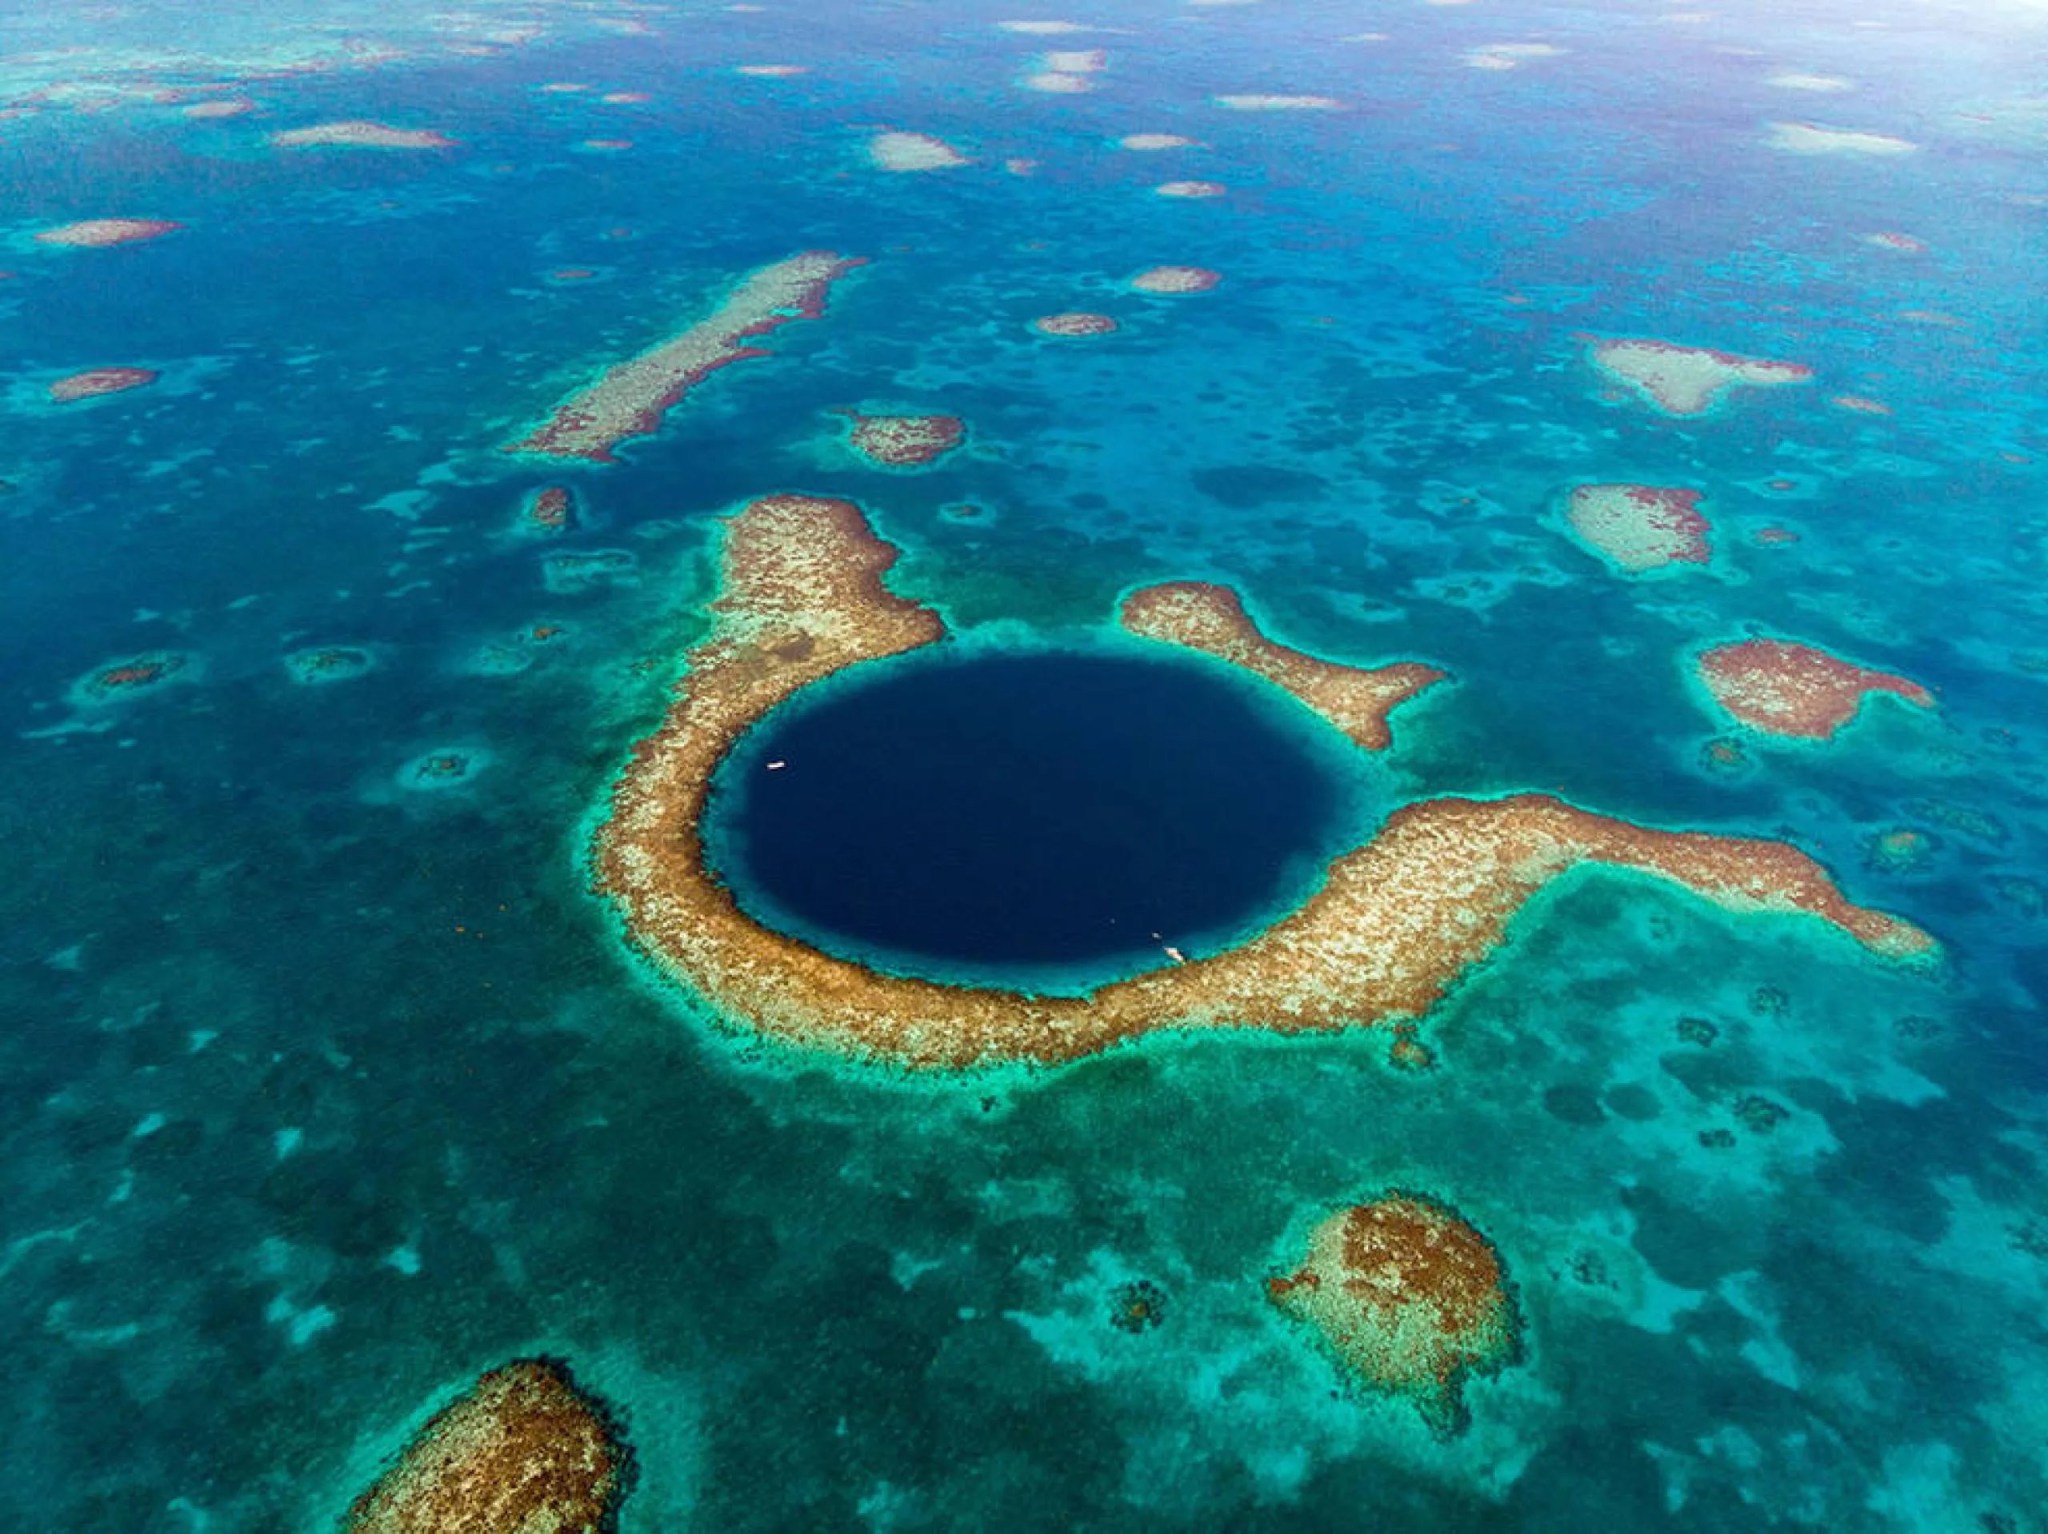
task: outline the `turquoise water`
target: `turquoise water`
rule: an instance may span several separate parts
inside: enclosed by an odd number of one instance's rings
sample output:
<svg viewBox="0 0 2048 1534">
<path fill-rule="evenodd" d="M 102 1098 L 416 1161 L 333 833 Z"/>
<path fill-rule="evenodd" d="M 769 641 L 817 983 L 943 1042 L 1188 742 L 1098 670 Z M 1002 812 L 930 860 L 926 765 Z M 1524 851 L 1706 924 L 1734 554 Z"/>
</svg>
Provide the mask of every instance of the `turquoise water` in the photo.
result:
<svg viewBox="0 0 2048 1534">
<path fill-rule="evenodd" d="M 0 1326 L 21 1394 L 1 1453 L 20 1528 L 132 1531 L 327 1529 L 425 1414 L 485 1368 L 534 1350 L 562 1354 L 626 1421 L 642 1468 L 624 1529 L 2036 1529 L 2048 1494 L 2044 745 L 2048 738 L 2040 270 L 2048 143 L 2038 8 L 1091 2 L 1084 8 L 473 4 L 460 13 L 294 1 L 250 21 L 174 7 L 8 9 L 0 63 L 0 320 L 10 341 L 0 388 L 1 1085 L 10 1179 L 0 1212 Z M 1452 678 L 1400 711 L 1372 782 L 1390 801 L 1537 788 L 1639 822 L 1784 838 L 1944 945 L 1933 969 L 1887 965 L 1809 920 L 1728 914 L 1659 885 L 1585 872 L 1556 882 L 1422 1028 L 1435 1070 L 1391 1070 L 1384 1033 L 1282 1041 L 1245 1031 L 1165 1039 L 1051 1072 L 912 1082 L 759 1045 L 626 954 L 583 865 L 591 818 L 702 631 L 716 518 L 778 489 L 856 498 L 904 555 L 890 579 L 982 644 L 1096 641 L 1133 585 L 1222 580 L 1286 643 L 1356 665 L 1419 658 Z M 1357 1390 L 1260 1293 L 1322 1212 L 1398 1186 L 1451 1202 L 1498 1246 L 1527 1328 L 1523 1362 L 1469 1388 L 1461 1437 Z M 814 247 L 865 257 L 817 319 L 786 325 L 602 469 L 497 452 L 592 373 L 690 324 L 747 271 Z M 1831 743 L 1777 743 L 1719 716 L 1687 671 L 1700 647 L 1753 633 L 1799 639 L 1927 685 L 1933 711 L 1879 699 Z M 1697 487 L 1716 533 L 1710 565 L 1626 579 L 1564 530 L 1568 486 L 1619 479 Z M 1584 338 L 1636 335 L 1807 364 L 1815 379 L 1676 420 L 1606 386 Z M 879 473 L 841 446 L 841 406 L 957 414 L 969 444 L 923 473 Z M 351 118 L 447 134 L 448 150 L 283 149 L 270 133 Z M 875 126 L 943 135 L 971 165 L 892 176 L 863 154 Z M 49 246 L 36 232 L 103 216 L 176 220 L 164 238 L 104 250 Z M 113 365 L 157 371 L 147 388 L 56 406 L 55 379 Z M 1911 150 L 1793 153 L 1771 123 L 1888 135 Z M 1027 89 L 1040 52 L 1099 48 L 1087 93 Z M 80 679 L 166 654 L 184 663 L 157 688 L 96 698 Z M 551 541 L 520 527 L 527 495 L 571 485 L 577 525 Z M 1127 280 L 1161 263 L 1218 270 L 1213 293 L 1147 297 Z M 1157 1328 L 1117 1328 L 1114 1296 L 1140 1278 L 1166 1296 Z M 1112 314 L 1115 335 L 1052 341 L 1029 321 L 1069 309 Z M 370 658 L 306 686 L 287 657 L 332 645 Z M 1232 111 L 1216 96 L 1328 95 L 1339 110 Z M 1100 30 L 1036 37 L 995 23 L 1060 15 Z M 1153 194 L 1184 178 L 1227 186 L 1211 200 Z M 1897 828 L 1925 833 L 1917 859 L 1882 855 Z M 243 116 L 185 116 L 208 98 L 247 98 Z"/>
</svg>

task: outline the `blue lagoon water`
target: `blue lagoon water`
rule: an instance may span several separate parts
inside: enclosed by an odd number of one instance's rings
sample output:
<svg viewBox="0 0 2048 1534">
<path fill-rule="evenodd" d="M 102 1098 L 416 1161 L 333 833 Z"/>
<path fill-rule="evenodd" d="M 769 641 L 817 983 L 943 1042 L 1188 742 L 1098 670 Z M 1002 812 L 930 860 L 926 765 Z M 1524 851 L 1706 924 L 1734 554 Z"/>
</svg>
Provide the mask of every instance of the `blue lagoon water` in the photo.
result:
<svg viewBox="0 0 2048 1534">
<path fill-rule="evenodd" d="M 2038 5 L 1125 0 L 799 3 L 314 0 L 209 8 L 0 4 L 0 849 L 0 1333 L 19 1394 L 0 1456 L 18 1529 L 170 1533 L 333 1529 L 429 1414 L 509 1358 L 556 1355 L 617 1414 L 638 1461 L 623 1530 L 2025 1530 L 2048 1508 L 2048 393 L 2048 17 Z M 1670 884 L 1593 869 L 1555 879 L 1417 1026 L 1434 1067 L 1399 1069 L 1382 1027 L 1287 1037 L 1259 1026 L 1169 1033 L 1059 1068 L 908 1074 L 766 1040 L 636 954 L 590 877 L 590 838 L 636 745 L 660 725 L 717 596 L 720 519 L 778 491 L 854 501 L 899 553 L 890 586 L 942 613 L 962 652 L 835 678 L 756 729 L 724 769 L 710 841 L 785 881 L 757 910 L 801 939 L 957 984 L 1005 973 L 1069 990 L 1253 937 L 1399 805 L 1536 790 L 1632 823 L 1785 841 L 1940 944 L 1931 961 L 1887 961 L 1812 918 L 1719 907 Z M 1460 1433 L 1359 1382 L 1265 1296 L 1320 1216 L 1398 1188 L 1454 1206 L 1497 1250 L 1522 1323 L 1520 1360 L 1467 1385 Z M 578 386 L 702 319 L 746 274 L 809 249 L 864 261 L 603 464 L 503 452 Z M 1228 584 L 1276 641 L 1350 667 L 1417 659 L 1444 672 L 1369 757 L 1266 685 L 1117 633 L 1120 598 L 1167 580 Z M 1031 800 L 1100 834 L 1012 909 L 915 865 L 894 909 L 830 873 L 924 835 L 912 814 L 1013 816 Z M 1800 642 L 1926 688 L 1928 707 L 1880 696 L 1825 742 L 1746 728 L 1697 679 L 1703 650 L 1756 636 Z M 1574 530 L 1572 488 L 1620 482 L 1697 491 L 1706 557 L 1635 574 Z M 1797 364 L 1803 375 L 1674 415 L 1595 362 L 1619 338 Z M 848 447 L 844 411 L 958 417 L 965 442 L 924 469 L 884 471 Z M 929 768 L 950 721 L 972 766 L 853 826 L 806 789 Z M 891 172 L 873 154 L 883 130 L 942 139 L 959 163 Z M 1119 665 L 1157 670 L 1155 711 L 1087 689 Z M 41 237 L 103 218 L 174 225 L 118 244 Z M 1131 280 L 1160 265 L 1216 272 L 1209 291 L 1155 294 Z M 291 139 L 334 123 L 382 124 L 389 148 Z M 981 853 L 1013 871 L 1028 841 L 1011 819 Z M 1057 338 L 1032 321 L 1079 311 L 1117 328 Z M 902 761 L 854 738 L 886 705 Z M 527 508 L 552 485 L 573 509 L 551 532 Z M 1158 1324 L 1119 1324 L 1141 1280 Z"/>
<path fill-rule="evenodd" d="M 1105 653 L 1001 650 L 993 654 L 884 664 L 764 720 L 729 756 L 708 826 L 712 866 L 748 911 L 775 927 L 894 971 L 1017 988 L 1075 987 L 1163 964 L 1163 951 L 1210 952 L 1302 904 L 1331 859 L 1363 840 L 1370 827 L 1346 813 L 1344 741 L 1305 710 L 1261 697 L 1216 668 Z"/>
</svg>

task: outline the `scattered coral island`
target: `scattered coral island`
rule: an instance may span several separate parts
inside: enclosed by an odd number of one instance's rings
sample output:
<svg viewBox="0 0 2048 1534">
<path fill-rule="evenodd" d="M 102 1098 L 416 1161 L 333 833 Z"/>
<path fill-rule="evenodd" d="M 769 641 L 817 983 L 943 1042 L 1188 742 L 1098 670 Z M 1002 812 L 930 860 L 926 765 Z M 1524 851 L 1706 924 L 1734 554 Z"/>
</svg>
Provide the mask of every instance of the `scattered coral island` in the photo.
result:
<svg viewBox="0 0 2048 1534">
<path fill-rule="evenodd" d="M 52 403 L 65 404 L 121 393 L 148 386 L 158 381 L 161 373 L 152 369 L 127 366 L 108 366 L 88 369 L 56 380 L 49 384 L 47 392 Z"/>
<path fill-rule="evenodd" d="M 1711 525 L 1698 509 L 1702 496 L 1697 490 L 1631 483 L 1576 485 L 1568 497 L 1565 520 L 1573 533 L 1621 572 L 1632 575 L 1647 574 L 1677 564 L 1709 564 Z"/>
<path fill-rule="evenodd" d="M 655 433 L 666 413 L 713 371 L 743 359 L 768 355 L 764 349 L 746 343 L 794 320 L 820 317 L 831 284 L 864 260 L 811 250 L 760 269 L 746 277 L 710 316 L 664 342 L 606 370 L 596 381 L 572 393 L 529 435 L 504 447 L 507 452 L 614 462 L 614 450 L 622 441 Z"/>
<path fill-rule="evenodd" d="M 851 408 L 839 412 L 848 420 L 847 443 L 858 455 L 879 468 L 913 469 L 928 466 L 959 446 L 965 437 L 965 423 L 951 415 L 865 414 Z"/>
<path fill-rule="evenodd" d="M 1851 904 L 1816 862 L 1780 842 L 1648 829 L 1586 812 L 1544 795 L 1421 801 L 1397 810 L 1373 839 L 1332 863 L 1324 886 L 1291 916 L 1232 951 L 1114 982 L 1087 997 L 1035 997 L 877 973 L 754 923 L 706 868 L 700 826 L 715 768 L 742 734 L 778 703 L 845 667 L 930 646 L 947 632 L 936 612 L 887 591 L 882 578 L 897 556 L 849 502 L 778 494 L 753 502 L 725 524 L 720 555 L 722 590 L 665 721 L 636 748 L 593 845 L 593 883 L 618 903 L 629 937 L 662 969 L 731 1020 L 776 1039 L 911 1068 L 959 1068 L 1003 1062 L 1062 1063 L 1165 1028 L 1258 1026 L 1281 1034 L 1387 1024 L 1398 1043 L 1462 973 L 1502 943 L 1513 915 L 1549 881 L 1581 863 L 1607 864 L 1672 881 L 1734 911 L 1810 912 L 1886 957 L 1931 951 L 1934 940 L 1905 921 Z M 1169 584 L 1132 593 L 1122 615 L 1131 633 L 1207 652 L 1263 675 L 1330 719 L 1367 750 L 1385 747 L 1390 710 L 1439 679 L 1429 667 L 1349 668 L 1301 654 L 1263 636 L 1227 589 Z"/>
<path fill-rule="evenodd" d="M 620 1426 L 607 1406 L 577 1386 L 566 1364 L 548 1357 L 519 1359 L 481 1375 L 469 1391 L 435 1415 L 415 1435 L 396 1462 L 353 1504 L 343 1523 L 344 1534 L 509 1534 L 513 1531 L 558 1531 L 562 1534 L 610 1534 L 634 1477 L 634 1459 Z"/>
<path fill-rule="evenodd" d="M 373 121 L 346 120 L 272 133 L 269 140 L 274 146 L 286 148 L 316 147 L 360 148 L 386 150 L 439 149 L 456 148 L 456 141 L 435 131 L 404 129 Z"/>
<path fill-rule="evenodd" d="M 1332 1352 L 1367 1387 L 1412 1400 L 1436 1431 L 1453 1434 L 1464 1425 L 1463 1386 L 1468 1376 L 1490 1374 L 1517 1360 L 1521 1352 L 1519 1318 L 1498 1254 L 1486 1237 L 1448 1206 L 1421 1195 L 1397 1192 L 1368 1203 L 1334 1211 L 1312 1228 L 1299 1271 L 1267 1280 L 1267 1296 L 1287 1315 L 1312 1326 Z"/>
<path fill-rule="evenodd" d="M 1668 416 L 1684 418 L 1708 415 L 1738 386 L 1775 387 L 1810 382 L 1813 372 L 1802 364 L 1746 356 L 1645 338 L 1594 338 L 1591 345 L 1591 362 L 1604 377 L 1630 390 Z"/>
<path fill-rule="evenodd" d="M 160 238 L 181 228 L 181 223 L 166 220 L 125 218 L 97 218 L 78 221 L 38 232 L 34 237 L 39 243 L 74 248 L 102 248 Z"/>
<path fill-rule="evenodd" d="M 1935 698 L 1925 688 L 1903 676 L 1856 665 L 1816 647 L 1791 641 L 1759 638 L 1716 646 L 1704 651 L 1695 662 L 1696 675 L 1719 706 L 1739 723 L 1762 733 L 1790 738 L 1826 740 L 1857 716 L 1867 696 L 1885 692 L 1919 708 L 1934 708 Z"/>
</svg>

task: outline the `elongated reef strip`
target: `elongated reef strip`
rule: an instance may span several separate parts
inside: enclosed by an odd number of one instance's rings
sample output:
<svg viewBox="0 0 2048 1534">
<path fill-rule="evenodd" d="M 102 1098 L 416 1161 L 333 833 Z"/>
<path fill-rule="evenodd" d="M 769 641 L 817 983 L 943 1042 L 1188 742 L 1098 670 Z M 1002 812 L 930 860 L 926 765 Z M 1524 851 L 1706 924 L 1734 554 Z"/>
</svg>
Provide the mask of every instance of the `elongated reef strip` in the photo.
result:
<svg viewBox="0 0 2048 1534">
<path fill-rule="evenodd" d="M 48 386 L 49 397 L 55 403 L 69 403 L 137 389 L 155 383 L 161 375 L 156 370 L 126 366 L 109 366 L 85 370 L 56 380 Z"/>
<path fill-rule="evenodd" d="M 1406 661 L 1370 670 L 1336 663 L 1286 647 L 1266 637 L 1248 615 L 1236 593 L 1225 586 L 1197 583 L 1170 583 L 1136 590 L 1124 599 L 1119 615 L 1123 628 L 1134 634 L 1198 650 L 1259 676 L 1290 693 L 1366 750 L 1381 751 L 1392 743 L 1388 717 L 1394 708 L 1446 677 L 1443 672 L 1420 663 Z"/>
<path fill-rule="evenodd" d="M 1936 701 L 1924 687 L 1902 676 L 1856 665 L 1812 646 L 1786 640 L 1756 639 L 1711 648 L 1699 656 L 1696 668 L 1700 680 L 1721 707 L 1740 723 L 1767 734 L 1816 740 L 1830 738 L 1857 715 L 1867 695 L 1890 693 L 1917 707 L 1932 708 Z"/>
<path fill-rule="evenodd" d="M 1706 414 L 1738 385 L 1777 386 L 1809 382 L 1813 373 L 1803 365 L 1642 338 L 1595 339 L 1592 348 L 1593 365 L 1606 377 L 1628 388 L 1670 416 L 1692 417 Z"/>
<path fill-rule="evenodd" d="M 1213 97 L 1215 104 L 1226 109 L 1241 111 L 1324 111 L 1341 109 L 1345 103 L 1335 98 L 1312 95 L 1259 94 L 1232 94 Z"/>
<path fill-rule="evenodd" d="M 633 1456 L 607 1407 L 577 1387 L 565 1364 L 547 1357 L 516 1360 L 481 1376 L 469 1391 L 428 1421 L 389 1470 L 352 1505 L 344 1524 L 345 1534 L 526 1534 L 532 1530 L 565 1534 L 610 1534 L 632 1479 Z"/>
<path fill-rule="evenodd" d="M 1917 146 L 1911 142 L 1894 136 L 1854 130 L 1837 129 L 1809 123 L 1775 122 L 1770 125 L 1769 145 L 1779 150 L 1802 155 L 1858 155 L 1893 157 L 1913 153 Z"/>
<path fill-rule="evenodd" d="M 178 222 L 165 220 L 121 218 L 101 218 L 78 221 L 38 232 L 34 237 L 40 243 L 77 248 L 99 248 L 160 238 L 183 227 Z"/>
<path fill-rule="evenodd" d="M 760 269 L 743 280 L 709 317 L 650 349 L 606 370 L 597 380 L 566 397 L 542 425 L 504 451 L 615 462 L 614 449 L 625 440 L 654 434 L 666 414 L 709 374 L 732 363 L 770 353 L 748 343 L 791 321 L 821 316 L 831 283 L 864 261 L 812 250 Z"/>
<path fill-rule="evenodd" d="M 270 142 L 277 147 L 341 147 L 395 150 L 412 149 L 442 149 L 456 147 L 456 141 L 432 130 L 407 130 L 367 120 L 348 120 L 277 132 L 270 135 Z"/>
<path fill-rule="evenodd" d="M 1493 1373 L 1520 1356 L 1519 1329 L 1514 1303 L 1497 1253 L 1485 1236 L 1449 1207 L 1418 1195 L 1399 1193 L 1332 1213 L 1313 1228 L 1299 1271 L 1267 1281 L 1268 1297 L 1285 1313 L 1312 1326 L 1335 1355 L 1365 1386 L 1411 1398 L 1436 1427 L 1454 1431 L 1463 1420 L 1462 1387 L 1468 1375 Z"/>
<path fill-rule="evenodd" d="M 1817 863 L 1783 843 L 1637 828 L 1540 795 L 1417 802 L 1396 811 L 1373 840 L 1335 860 L 1321 889 L 1293 914 L 1236 949 L 1107 985 L 1089 997 L 1036 997 L 879 974 L 754 923 L 707 871 L 700 830 L 714 772 L 735 741 L 771 709 L 834 672 L 936 643 L 946 632 L 935 612 L 890 593 L 881 579 L 897 557 L 851 503 L 781 494 L 752 503 L 724 525 L 719 558 L 721 590 L 665 720 L 632 754 L 592 849 L 594 885 L 617 902 L 629 937 L 663 971 L 731 1023 L 786 1042 L 910 1068 L 959 1068 L 1002 1061 L 1067 1062 L 1164 1028 L 1256 1026 L 1287 1034 L 1395 1022 L 1424 1015 L 1460 975 L 1503 942 L 1512 917 L 1547 882 L 1581 863 L 1601 863 L 1670 881 L 1734 911 L 1810 912 L 1885 956 L 1905 957 L 1932 949 L 1932 939 L 1904 921 L 1850 904 Z M 1138 593 L 1140 621 L 1154 638 L 1259 650 L 1214 596 L 1146 600 Z M 1314 675 L 1275 649 L 1265 662 L 1314 705 Z"/>
</svg>

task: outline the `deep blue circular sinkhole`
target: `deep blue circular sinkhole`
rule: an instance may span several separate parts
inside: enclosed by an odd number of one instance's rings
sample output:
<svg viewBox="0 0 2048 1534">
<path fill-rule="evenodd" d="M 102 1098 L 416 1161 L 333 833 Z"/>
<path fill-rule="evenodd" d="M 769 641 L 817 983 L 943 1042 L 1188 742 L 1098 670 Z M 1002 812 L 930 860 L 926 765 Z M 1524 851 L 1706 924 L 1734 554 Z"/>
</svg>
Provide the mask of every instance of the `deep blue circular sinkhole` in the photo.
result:
<svg viewBox="0 0 2048 1534">
<path fill-rule="evenodd" d="M 1266 685 L 1199 658 L 1150 658 L 1117 651 L 1033 650 L 922 655 L 866 665 L 802 694 L 755 725 L 720 769 L 704 828 L 709 865 L 753 918 L 822 948 L 892 970 L 961 983 L 1063 989 L 1166 964 L 1168 945 L 1190 958 L 1231 944 L 1306 899 L 1355 826 L 1343 737 Z"/>
</svg>

